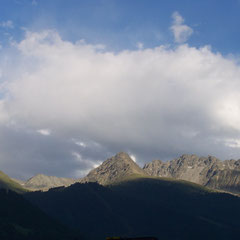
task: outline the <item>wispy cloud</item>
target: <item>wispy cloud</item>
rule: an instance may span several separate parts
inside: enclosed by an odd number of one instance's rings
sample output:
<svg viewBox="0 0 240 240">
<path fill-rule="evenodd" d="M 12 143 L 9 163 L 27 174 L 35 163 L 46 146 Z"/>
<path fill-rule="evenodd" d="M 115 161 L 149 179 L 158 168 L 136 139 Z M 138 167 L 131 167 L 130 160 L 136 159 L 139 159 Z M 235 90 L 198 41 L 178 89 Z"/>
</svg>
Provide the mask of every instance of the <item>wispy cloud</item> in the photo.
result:
<svg viewBox="0 0 240 240">
<path fill-rule="evenodd" d="M 0 22 L 0 27 L 8 29 L 13 29 L 14 27 L 14 25 L 12 21 L 11 20 L 7 20 L 7 21 Z"/>
<path fill-rule="evenodd" d="M 40 133 L 39 134 L 47 136 L 51 135 L 51 130 L 47 129 L 40 129 L 36 131 L 38 132 L 36 133 Z"/>
<path fill-rule="evenodd" d="M 88 147 L 87 146 L 86 143 L 77 141 L 76 140 L 75 144 L 84 148 Z"/>
<path fill-rule="evenodd" d="M 188 26 L 184 24 L 184 20 L 183 17 L 177 12 L 172 13 L 173 23 L 171 27 L 170 28 L 174 35 L 175 42 L 179 43 L 183 43 L 187 41 L 190 36 L 192 35 L 193 31 L 193 29 Z"/>
<path fill-rule="evenodd" d="M 141 50 L 142 48 L 143 50 L 144 44 L 141 42 L 137 42 L 136 47 L 137 45 L 137 48 Z"/>
<path fill-rule="evenodd" d="M 135 162 L 136 162 L 136 156 L 132 154 L 130 154 L 130 158 Z"/>
</svg>

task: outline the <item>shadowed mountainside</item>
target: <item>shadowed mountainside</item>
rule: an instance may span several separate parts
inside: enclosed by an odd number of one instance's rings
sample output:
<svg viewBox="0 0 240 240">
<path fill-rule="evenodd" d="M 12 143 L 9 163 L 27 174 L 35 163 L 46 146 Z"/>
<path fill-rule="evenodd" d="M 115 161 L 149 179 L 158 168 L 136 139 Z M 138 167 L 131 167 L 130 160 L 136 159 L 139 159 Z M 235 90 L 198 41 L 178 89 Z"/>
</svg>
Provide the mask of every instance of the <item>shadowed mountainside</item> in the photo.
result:
<svg viewBox="0 0 240 240">
<path fill-rule="evenodd" d="M 26 198 L 50 215 L 65 224 L 80 230 L 86 237 L 91 239 L 102 238 L 109 236 L 138 236 L 151 235 L 156 236 L 160 239 L 202 239 L 208 237 L 208 239 L 238 239 L 240 234 L 240 225 L 238 219 L 240 212 L 240 198 L 224 193 L 216 192 L 200 185 L 188 182 L 165 178 L 153 177 L 147 175 L 126 153 L 120 153 L 115 156 L 107 160 L 100 166 L 89 173 L 87 183 L 77 183 L 65 188 L 64 187 L 52 189 L 46 192 L 33 192 L 24 194 Z M 96 181 L 104 185 L 99 185 Z"/>
<path fill-rule="evenodd" d="M 239 239 L 240 231 L 240 224 L 238 220 L 240 212 L 240 198 L 228 194 L 215 192 L 199 185 L 183 181 L 156 178 L 137 175 L 130 175 L 124 179 L 111 185 L 103 186 L 96 183 L 77 183 L 66 188 L 60 188 L 52 189 L 47 192 L 34 192 L 25 194 L 26 198 L 38 206 L 47 213 L 67 225 L 79 229 L 88 239 L 104 238 L 108 236 L 138 236 L 151 235 L 156 236 L 160 239 L 202 239 L 207 237 L 207 239 Z"/>
<path fill-rule="evenodd" d="M 73 240 L 81 239 L 77 233 L 73 233 L 66 227 L 50 217 L 45 213 L 25 199 L 24 199 L 22 195 L 16 193 L 10 190 L 0 189 L 0 240 L 33 240 L 31 239 L 39 240 L 62 240 L 66 239 Z"/>
</svg>

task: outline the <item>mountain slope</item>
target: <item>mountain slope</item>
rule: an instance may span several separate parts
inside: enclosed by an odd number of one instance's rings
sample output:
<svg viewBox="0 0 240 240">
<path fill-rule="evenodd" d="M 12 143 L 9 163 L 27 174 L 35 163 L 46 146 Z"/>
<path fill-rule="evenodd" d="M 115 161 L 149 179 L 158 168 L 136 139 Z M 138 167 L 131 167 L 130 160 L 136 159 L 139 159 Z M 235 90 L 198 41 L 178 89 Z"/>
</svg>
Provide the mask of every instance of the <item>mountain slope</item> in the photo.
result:
<svg viewBox="0 0 240 240">
<path fill-rule="evenodd" d="M 175 239 L 202 239 L 207 237 L 207 239 L 238 239 L 240 234 L 240 224 L 238 220 L 240 212 L 240 198 L 228 194 L 211 191 L 199 185 L 183 181 L 146 177 L 141 177 L 137 177 L 133 176 L 105 187 L 96 183 L 77 183 L 66 188 L 53 189 L 47 192 L 34 192 L 26 194 L 26 198 L 41 208 L 47 213 L 66 224 L 79 229 L 90 239 L 103 238 L 110 236 L 139 236 L 152 235 L 162 239 L 172 240 Z"/>
<path fill-rule="evenodd" d="M 125 177 L 133 174 L 137 174 L 145 176 L 147 175 L 146 172 L 137 165 L 130 157 L 127 153 L 121 152 L 120 152 L 113 157 L 108 159 L 105 161 L 98 167 L 89 172 L 89 173 L 86 177 L 81 180 L 81 182 L 97 182 L 100 184 L 104 185 L 112 183 L 120 180 Z"/>
<path fill-rule="evenodd" d="M 76 182 L 78 180 L 71 178 L 61 178 L 53 176 L 48 176 L 41 174 L 39 174 L 29 179 L 21 185 L 25 188 L 32 190 L 47 190 L 51 188 L 63 186 L 68 186 Z"/>
<path fill-rule="evenodd" d="M 228 160 L 222 161 L 212 156 L 204 157 L 199 157 L 195 155 L 182 155 L 181 157 L 167 162 L 163 162 L 159 160 L 155 160 L 150 163 L 146 164 L 143 168 L 146 173 L 152 176 L 165 177 L 190 181 L 196 183 L 215 189 L 218 189 L 238 193 L 240 193 L 240 160 Z"/>
<path fill-rule="evenodd" d="M 217 189 L 227 191 L 238 194 L 240 194 L 240 170 L 219 170 L 211 177 L 206 185 L 206 186 L 211 188 L 213 189 Z"/>
<path fill-rule="evenodd" d="M 0 172 L 0 188 L 3 189 L 8 189 L 14 191 L 18 193 L 22 193 L 26 191 L 27 190 L 23 188 L 20 184 L 13 180 L 7 175 L 1 171 Z"/>
<path fill-rule="evenodd" d="M 127 219 L 123 219 L 118 212 L 118 210 L 124 200 L 121 196 L 114 194 L 111 190 L 96 183 L 84 183 L 86 184 L 77 183 L 65 188 L 58 188 L 52 189 L 46 192 L 33 192 L 25 195 L 26 198 L 38 206 L 48 214 L 70 227 L 79 229 L 88 239 L 103 239 L 107 236 L 115 236 L 121 233 L 127 233 L 128 231 Z"/>
<path fill-rule="evenodd" d="M 107 160 L 100 166 L 89 173 L 86 179 L 87 183 L 77 183 L 65 188 L 64 187 L 52 189 L 46 192 L 32 192 L 24 194 L 26 198 L 38 206 L 48 214 L 57 219 L 63 223 L 80 230 L 84 235 L 90 239 L 102 239 L 108 236 L 140 236 L 151 235 L 163 239 L 171 240 L 200 239 L 206 238 L 211 239 L 239 239 L 240 231 L 240 224 L 238 220 L 240 213 L 240 198 L 224 193 L 219 193 L 194 183 L 164 178 L 152 177 L 143 172 L 143 170 L 136 165 L 126 153 L 120 153 L 115 156 Z M 212 158 L 211 162 L 216 161 Z"/>
<path fill-rule="evenodd" d="M 29 202 L 20 195 L 10 190 L 2 189 L 0 191 L 0 240 L 28 240 L 32 239 L 39 240 L 50 240 L 77 239 L 81 239 L 76 234 L 72 234 L 66 227 L 54 220 L 48 216 L 38 208 L 29 203 Z"/>
</svg>

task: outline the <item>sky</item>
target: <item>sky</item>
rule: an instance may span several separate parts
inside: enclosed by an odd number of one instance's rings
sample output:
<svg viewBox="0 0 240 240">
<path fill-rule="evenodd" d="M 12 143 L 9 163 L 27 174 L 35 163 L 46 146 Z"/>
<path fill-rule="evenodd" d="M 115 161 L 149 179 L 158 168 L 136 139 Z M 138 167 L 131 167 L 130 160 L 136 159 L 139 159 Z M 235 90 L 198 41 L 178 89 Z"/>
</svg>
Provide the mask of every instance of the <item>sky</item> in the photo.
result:
<svg viewBox="0 0 240 240">
<path fill-rule="evenodd" d="M 155 159 L 167 161 L 185 154 L 196 154 L 200 156 L 212 155 L 223 159 L 240 159 L 240 29 L 240 0 L 221 1 L 213 0 L 194 1 L 190 0 L 67 0 L 0 0 L 0 169 L 12 177 L 26 179 L 38 173 L 62 177 L 82 177 L 105 160 L 121 151 L 129 153 L 140 166 Z"/>
</svg>

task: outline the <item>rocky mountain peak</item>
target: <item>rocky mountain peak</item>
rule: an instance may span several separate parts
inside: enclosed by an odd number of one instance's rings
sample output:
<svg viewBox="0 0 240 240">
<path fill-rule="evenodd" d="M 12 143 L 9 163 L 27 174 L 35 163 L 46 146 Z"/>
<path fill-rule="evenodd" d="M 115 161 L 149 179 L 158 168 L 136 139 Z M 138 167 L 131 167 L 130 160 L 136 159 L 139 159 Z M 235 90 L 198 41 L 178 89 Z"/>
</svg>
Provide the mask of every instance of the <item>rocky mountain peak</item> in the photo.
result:
<svg viewBox="0 0 240 240">
<path fill-rule="evenodd" d="M 180 156 L 180 159 L 188 159 L 195 158 L 198 156 L 194 154 L 184 154 Z"/>
<path fill-rule="evenodd" d="M 84 178 L 83 178 L 82 182 L 97 182 L 100 184 L 105 185 L 122 179 L 123 178 L 128 176 L 134 174 L 146 175 L 145 171 L 138 166 L 131 158 L 128 154 L 124 152 L 121 152 L 110 158 L 105 161 L 98 167 L 89 172 L 89 174 Z"/>
<path fill-rule="evenodd" d="M 120 152 L 116 154 L 115 157 L 115 158 L 119 157 L 118 158 L 132 160 L 129 155 L 125 152 Z"/>
<path fill-rule="evenodd" d="M 22 186 L 28 189 L 35 190 L 47 190 L 50 188 L 52 188 L 62 186 L 68 186 L 76 182 L 77 181 L 76 179 L 68 178 L 61 178 L 53 176 L 49 176 L 42 174 L 38 174 L 32 177 L 22 184 Z"/>
</svg>

